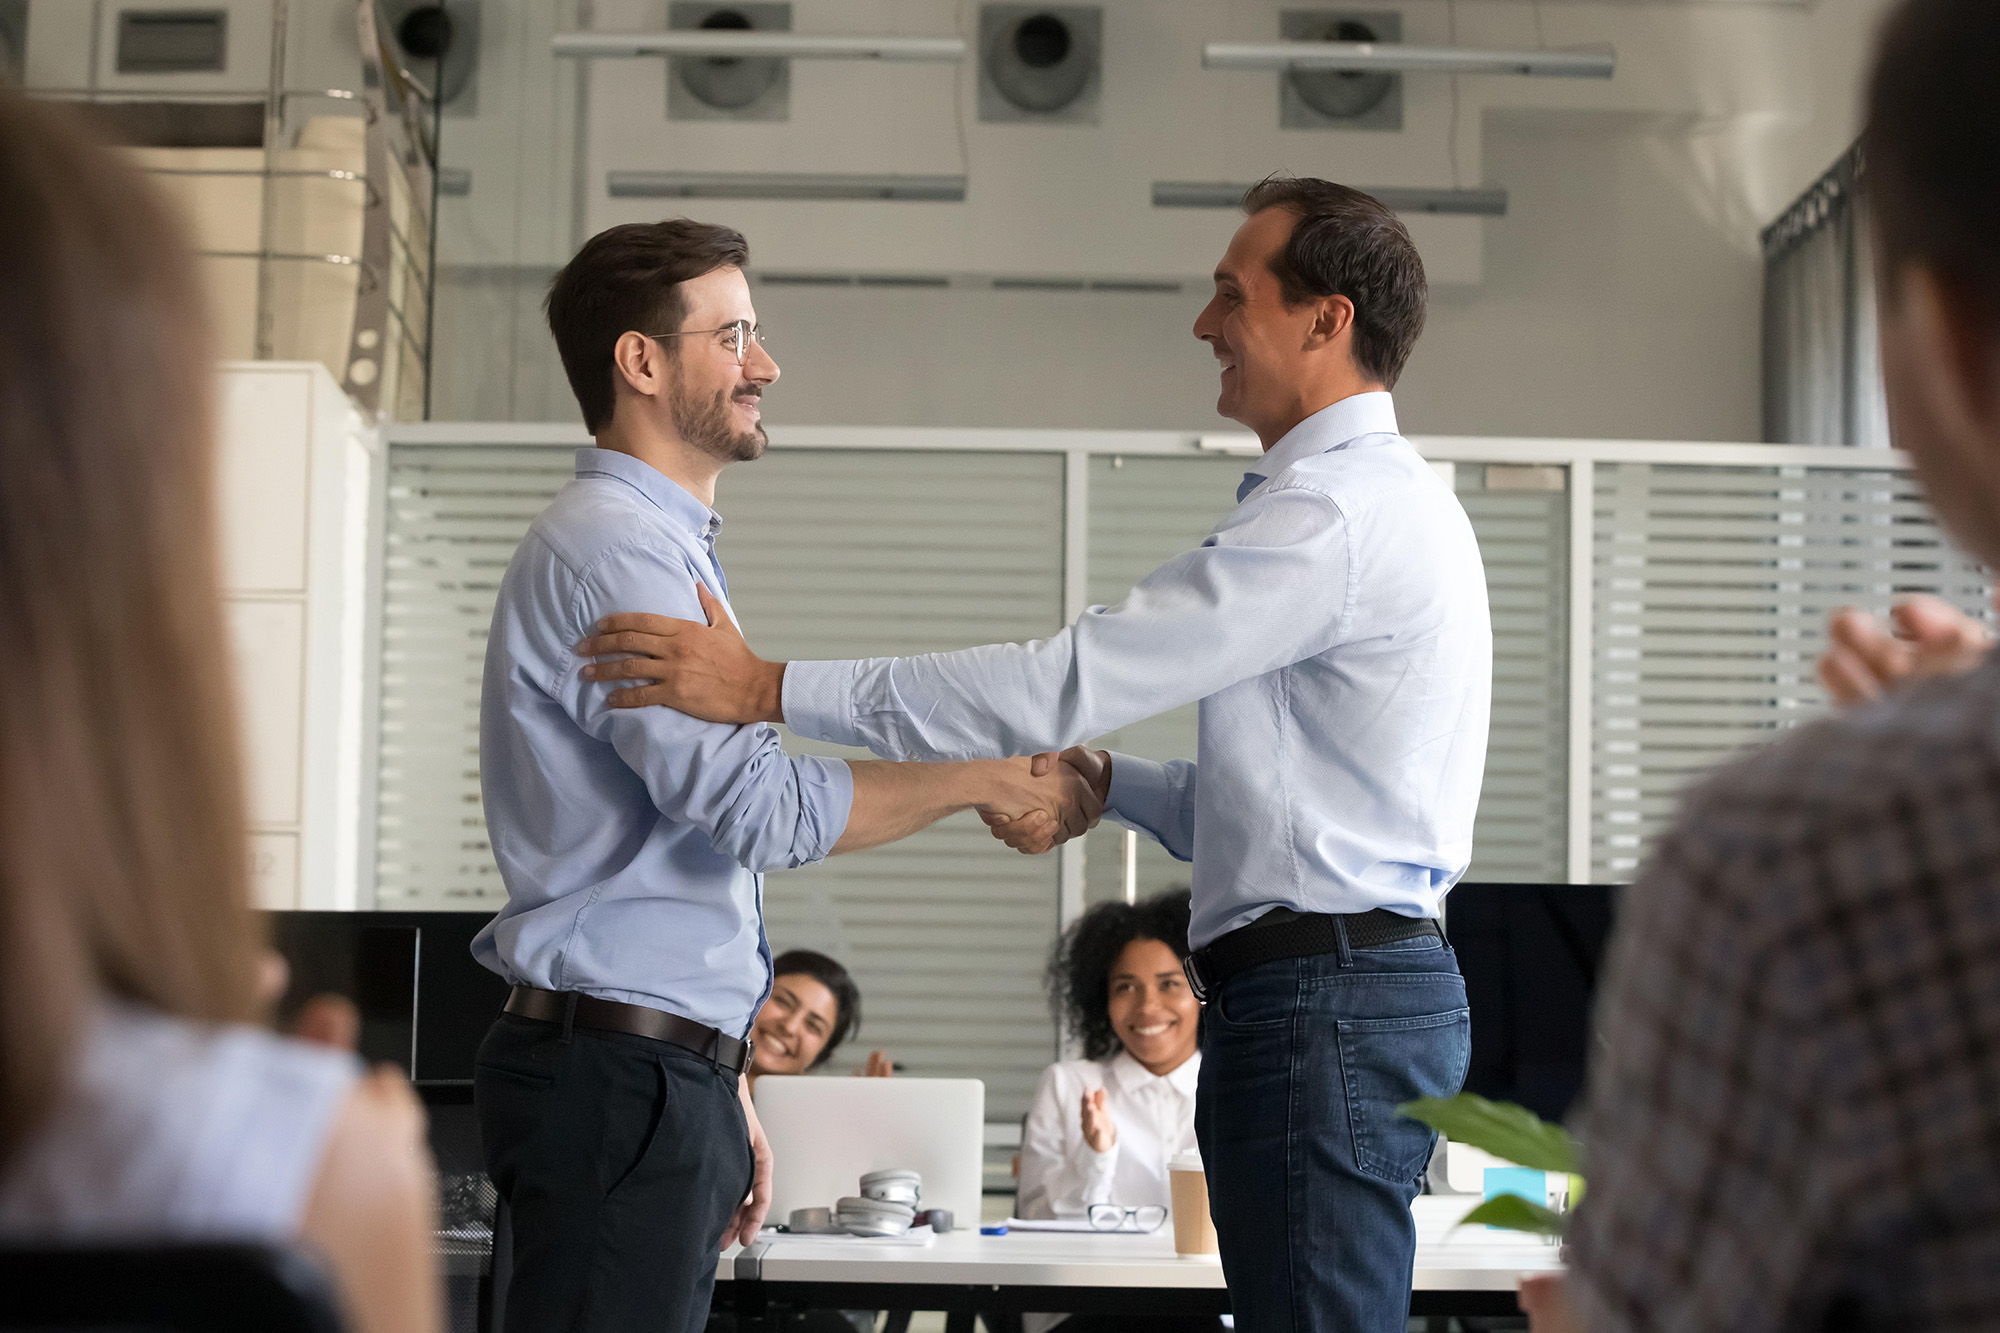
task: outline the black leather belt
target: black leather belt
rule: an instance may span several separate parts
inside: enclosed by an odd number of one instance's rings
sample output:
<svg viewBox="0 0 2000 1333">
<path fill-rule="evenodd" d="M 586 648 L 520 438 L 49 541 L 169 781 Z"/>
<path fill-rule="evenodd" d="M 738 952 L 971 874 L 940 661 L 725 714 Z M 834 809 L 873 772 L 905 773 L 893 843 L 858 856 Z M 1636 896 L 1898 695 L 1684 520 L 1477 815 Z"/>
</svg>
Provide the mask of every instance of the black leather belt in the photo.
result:
<svg viewBox="0 0 2000 1333">
<path fill-rule="evenodd" d="M 532 1019 L 640 1036 L 673 1044 L 739 1074 L 748 1069 L 753 1053 L 753 1042 L 734 1038 L 712 1027 L 661 1010 L 569 992 L 557 992 L 518 984 L 512 990 L 504 1012 Z"/>
<path fill-rule="evenodd" d="M 1206 1001 L 1237 973 L 1270 961 L 1338 952 L 1343 927 L 1348 949 L 1367 949 L 1422 936 L 1444 937 L 1441 927 L 1434 919 L 1408 917 L 1381 909 L 1351 914 L 1287 914 L 1285 919 L 1273 925 L 1264 918 L 1222 936 L 1184 959 L 1184 970 L 1197 1000 Z"/>
</svg>

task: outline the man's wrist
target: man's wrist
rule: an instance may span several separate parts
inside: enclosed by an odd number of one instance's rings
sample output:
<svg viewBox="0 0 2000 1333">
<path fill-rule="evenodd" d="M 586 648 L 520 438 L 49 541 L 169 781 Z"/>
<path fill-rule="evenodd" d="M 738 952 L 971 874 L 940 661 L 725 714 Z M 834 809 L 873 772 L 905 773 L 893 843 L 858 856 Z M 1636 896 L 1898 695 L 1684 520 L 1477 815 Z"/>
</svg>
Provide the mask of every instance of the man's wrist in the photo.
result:
<svg viewBox="0 0 2000 1333">
<path fill-rule="evenodd" d="M 755 708 L 758 720 L 775 724 L 784 722 L 783 701 L 783 685 L 787 662 L 761 662 L 756 679 Z"/>
<path fill-rule="evenodd" d="M 958 809 L 993 808 L 1003 803 L 1010 787 L 1005 760 L 978 759 L 951 766 L 953 770 L 963 775 L 964 780 L 957 795 Z"/>
</svg>

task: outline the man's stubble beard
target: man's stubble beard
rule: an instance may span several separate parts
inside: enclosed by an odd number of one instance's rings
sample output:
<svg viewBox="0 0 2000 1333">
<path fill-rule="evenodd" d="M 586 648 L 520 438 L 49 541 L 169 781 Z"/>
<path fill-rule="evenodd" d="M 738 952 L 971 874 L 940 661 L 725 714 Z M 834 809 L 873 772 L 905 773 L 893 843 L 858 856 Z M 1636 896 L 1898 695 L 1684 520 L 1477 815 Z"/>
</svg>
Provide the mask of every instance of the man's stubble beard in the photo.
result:
<svg viewBox="0 0 2000 1333">
<path fill-rule="evenodd" d="M 675 430 L 685 442 L 724 462 L 753 461 L 761 457 L 768 447 L 768 438 L 761 425 L 744 432 L 733 431 L 731 420 L 731 406 L 734 390 L 726 389 L 703 401 L 686 389 L 683 377 L 677 376 L 669 397 L 670 413 Z"/>
</svg>

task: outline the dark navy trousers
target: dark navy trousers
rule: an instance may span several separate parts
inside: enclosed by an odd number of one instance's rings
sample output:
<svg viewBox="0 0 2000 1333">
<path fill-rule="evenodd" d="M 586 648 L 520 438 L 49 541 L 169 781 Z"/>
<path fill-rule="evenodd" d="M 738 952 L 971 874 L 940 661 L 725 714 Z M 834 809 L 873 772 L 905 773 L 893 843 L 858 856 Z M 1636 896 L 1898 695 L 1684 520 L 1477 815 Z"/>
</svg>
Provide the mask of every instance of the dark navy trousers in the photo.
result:
<svg viewBox="0 0 2000 1333">
<path fill-rule="evenodd" d="M 633 1330 L 694 1333 L 706 1324 L 722 1230 L 750 1189 L 753 1162 L 735 1074 L 668 1042 L 502 1014 L 483 1041 L 476 1058 L 474 1091 L 488 1172 L 513 1215 L 512 1274 L 505 1305 L 506 1333 L 624 1333 Z"/>
</svg>

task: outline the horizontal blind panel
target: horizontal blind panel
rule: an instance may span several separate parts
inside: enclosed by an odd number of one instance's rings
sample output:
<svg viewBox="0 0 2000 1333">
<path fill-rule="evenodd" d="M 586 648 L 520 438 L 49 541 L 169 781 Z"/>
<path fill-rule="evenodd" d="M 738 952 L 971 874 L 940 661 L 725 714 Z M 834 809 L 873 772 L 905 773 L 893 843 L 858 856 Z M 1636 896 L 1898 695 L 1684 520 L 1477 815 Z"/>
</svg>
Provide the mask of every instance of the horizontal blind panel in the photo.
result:
<svg viewBox="0 0 2000 1333">
<path fill-rule="evenodd" d="M 1176 555 L 1196 547 L 1230 509 L 1248 463 L 1241 458 L 1102 456 L 1090 458 L 1087 603 L 1112 606 L 1122 601 L 1138 582 Z M 1189 704 L 1124 727 L 1090 742 L 1093 746 L 1161 761 L 1196 758 L 1198 733 L 1196 705 Z M 1124 897 L 1124 829 L 1106 823 L 1086 837 L 1084 850 L 1086 903 Z M 1141 898 L 1191 885 L 1191 865 L 1177 861 L 1150 837 L 1139 836 L 1136 849 L 1135 895 Z"/>
<path fill-rule="evenodd" d="M 1559 882 L 1567 879 L 1568 490 L 1486 490 L 1486 468 L 1461 462 L 1454 470 L 1454 486 L 1477 537 L 1486 578 L 1493 635 L 1493 682 L 1487 753 L 1467 878 L 1474 882 Z"/>
<path fill-rule="evenodd" d="M 1598 463 L 1594 520 L 1592 878 L 1600 882 L 1632 879 L 1658 834 L 1673 817 L 1685 788 L 1749 746 L 1767 742 L 1823 712 L 1827 704 L 1815 674 L 1829 614 L 1847 604 L 1883 612 L 1895 598 L 1929 592 L 1983 617 L 1989 588 L 1984 571 L 1951 549 L 1910 475 L 1868 468 L 1740 467 Z"/>
<path fill-rule="evenodd" d="M 385 519 L 378 778 L 377 905 L 386 909 L 497 909 L 506 896 L 487 841 L 479 791 L 478 752 L 479 693 L 487 635 L 499 583 L 528 525 L 573 473 L 574 450 L 563 446 L 535 448 L 393 445 L 389 457 Z"/>
<path fill-rule="evenodd" d="M 726 473 L 717 506 L 726 517 L 717 547 L 746 636 L 765 656 L 782 659 L 898 655 L 1045 636 L 1061 625 L 1062 459 L 1051 455 L 921 454 L 774 449 L 764 461 Z M 393 445 L 385 537 L 377 902 L 384 908 L 497 908 L 506 898 L 485 833 L 478 778 L 478 706 L 486 640 L 498 585 L 529 524 L 574 472 L 572 448 Z M 1055 922 L 1055 858 L 1024 858 L 996 842 L 975 816 L 963 815 L 889 847 L 767 877 L 767 920 L 775 948 L 817 947 L 847 962 L 864 994 L 865 1046 L 887 1046 L 913 1074 L 985 1078 L 990 1115 L 1003 1120 L 1023 1114 L 1055 1044 L 1039 980 Z M 786 738 L 789 750 L 862 755 Z"/>
<path fill-rule="evenodd" d="M 717 548 L 745 634 L 763 656 L 785 660 L 907 655 L 1045 637 L 1062 626 L 1062 458 L 1043 454 L 774 450 L 765 461 L 726 473 L 717 504 L 725 519 Z M 890 846 L 767 877 L 767 922 L 774 948 L 811 947 L 829 953 L 850 967 L 863 994 L 864 1025 L 853 1051 L 837 1055 L 832 1068 L 844 1070 L 870 1048 L 887 1048 L 912 1076 L 983 1078 L 989 1119 L 1006 1120 L 1024 1115 L 1056 1044 L 1040 982 L 1056 919 L 1056 857 L 1022 857 L 995 840 L 974 814 L 963 814 Z M 788 750 L 869 757 L 786 735 Z"/>
</svg>

